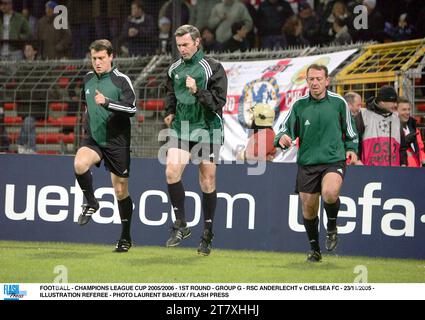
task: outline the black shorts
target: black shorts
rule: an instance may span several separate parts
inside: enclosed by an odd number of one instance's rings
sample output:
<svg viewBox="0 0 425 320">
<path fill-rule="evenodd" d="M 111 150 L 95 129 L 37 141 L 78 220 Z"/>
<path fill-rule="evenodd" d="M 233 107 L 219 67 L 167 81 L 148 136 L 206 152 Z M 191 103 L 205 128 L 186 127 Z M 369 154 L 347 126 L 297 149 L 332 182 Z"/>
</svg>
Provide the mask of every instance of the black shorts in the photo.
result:
<svg viewBox="0 0 425 320">
<path fill-rule="evenodd" d="M 207 161 L 213 163 L 218 164 L 221 147 L 221 145 L 219 144 L 206 143 L 190 141 L 182 140 L 172 136 L 170 136 L 167 143 L 168 149 L 175 148 L 187 151 L 191 154 L 191 161 L 195 164 L 199 164 L 203 161 Z"/>
<path fill-rule="evenodd" d="M 88 136 L 82 141 L 81 147 L 87 147 L 95 151 L 101 159 L 101 161 L 95 165 L 99 168 L 102 160 L 103 160 L 106 169 L 119 177 L 125 178 L 129 178 L 130 168 L 130 148 L 128 147 L 115 146 L 111 145 L 105 147 L 98 145 L 96 141 L 92 137 Z"/>
<path fill-rule="evenodd" d="M 346 169 L 346 162 L 338 162 L 332 164 L 310 165 L 304 166 L 302 165 L 298 165 L 298 170 L 296 182 L 296 187 L 295 192 L 297 193 L 301 192 L 306 193 L 321 193 L 321 186 L 323 177 L 328 173 L 334 172 L 340 175 L 343 180 L 345 175 Z"/>
</svg>

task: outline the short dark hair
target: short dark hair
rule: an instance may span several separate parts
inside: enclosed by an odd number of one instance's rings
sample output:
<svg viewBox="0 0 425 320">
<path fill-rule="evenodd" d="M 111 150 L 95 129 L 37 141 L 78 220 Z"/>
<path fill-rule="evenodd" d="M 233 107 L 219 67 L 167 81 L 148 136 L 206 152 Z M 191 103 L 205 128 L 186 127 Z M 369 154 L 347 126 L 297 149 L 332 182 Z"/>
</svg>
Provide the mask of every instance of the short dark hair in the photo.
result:
<svg viewBox="0 0 425 320">
<path fill-rule="evenodd" d="M 312 69 L 320 71 L 324 71 L 325 73 L 326 79 L 329 75 L 328 69 L 325 65 L 317 64 L 313 64 L 311 65 L 307 68 L 306 76 L 307 75 L 308 75 L 309 70 Z"/>
<path fill-rule="evenodd" d="M 144 11 L 144 2 L 140 0 L 134 0 L 130 3 L 133 5 L 134 3 L 136 6 Z"/>
<path fill-rule="evenodd" d="M 238 31 L 242 29 L 244 27 L 244 23 L 242 22 L 236 22 L 232 24 L 231 29 L 232 35 L 236 35 Z"/>
<path fill-rule="evenodd" d="M 97 52 L 101 51 L 106 50 L 108 55 L 110 56 L 113 52 L 113 48 L 112 44 L 109 40 L 103 39 L 98 39 L 100 40 L 95 40 L 95 41 L 91 43 L 90 48 L 89 46 L 90 51 L 93 50 Z"/>
<path fill-rule="evenodd" d="M 398 104 L 402 103 L 406 103 L 410 105 L 412 105 L 409 99 L 408 99 L 404 97 L 399 97 L 397 101 Z"/>
</svg>

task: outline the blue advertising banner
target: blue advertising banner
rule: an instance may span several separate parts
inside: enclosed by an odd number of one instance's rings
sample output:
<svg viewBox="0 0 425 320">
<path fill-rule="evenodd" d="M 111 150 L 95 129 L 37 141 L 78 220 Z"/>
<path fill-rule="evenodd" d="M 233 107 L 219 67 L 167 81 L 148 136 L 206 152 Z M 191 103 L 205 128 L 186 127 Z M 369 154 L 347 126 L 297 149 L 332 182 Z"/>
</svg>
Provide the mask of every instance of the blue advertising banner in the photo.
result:
<svg viewBox="0 0 425 320">
<path fill-rule="evenodd" d="M 88 225 L 81 227 L 76 223 L 83 203 L 83 195 L 74 177 L 72 156 L 0 155 L 0 240 L 50 241 L 113 244 L 119 237 L 121 229 L 118 208 L 110 180 L 110 174 L 103 169 L 93 168 L 95 195 L 100 200 L 101 208 Z M 338 221 L 341 242 L 337 250 L 339 255 L 354 255 L 425 259 L 425 170 L 408 168 L 362 167 L 349 167 L 341 194 L 341 208 Z M 214 227 L 216 248 L 289 252 L 306 252 L 309 248 L 306 234 L 302 223 L 301 206 L 294 188 L 297 168 L 296 164 L 268 163 L 262 175 L 248 175 L 250 167 L 246 165 L 228 164 L 219 166 L 217 178 L 218 203 Z M 173 216 L 165 181 L 165 168 L 157 160 L 145 159 L 133 159 L 130 181 L 130 191 L 134 206 L 132 233 L 136 245 L 164 245 L 168 237 Z M 187 167 L 183 180 L 187 197 L 186 204 L 187 220 L 192 229 L 192 235 L 182 246 L 194 247 L 198 245 L 203 227 L 201 193 L 198 181 L 198 168 L 192 164 Z M 320 209 L 321 243 L 324 248 L 326 217 L 322 205 Z"/>
</svg>

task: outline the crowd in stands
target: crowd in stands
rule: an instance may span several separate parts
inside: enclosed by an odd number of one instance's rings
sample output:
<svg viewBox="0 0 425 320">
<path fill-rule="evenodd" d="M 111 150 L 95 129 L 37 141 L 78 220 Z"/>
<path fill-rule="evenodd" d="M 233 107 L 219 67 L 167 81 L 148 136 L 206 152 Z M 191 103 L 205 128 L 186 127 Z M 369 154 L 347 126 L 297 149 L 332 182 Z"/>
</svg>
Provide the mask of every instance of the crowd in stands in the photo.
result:
<svg viewBox="0 0 425 320">
<path fill-rule="evenodd" d="M 425 28 L 422 22 L 425 17 L 425 8 L 422 4 L 422 0 L 286 0 L 182 0 L 181 17 L 181 24 L 191 23 L 202 30 L 205 50 L 223 52 L 243 51 L 251 49 L 283 49 L 293 46 L 302 46 L 328 44 L 342 45 L 359 41 L 372 41 L 385 42 L 406 40 L 425 37 Z M 107 0 L 59 0 L 55 1 L 35 0 L 0 0 L 0 59 L 23 60 L 23 49 L 26 42 L 33 41 L 42 59 L 83 58 L 87 55 L 87 47 L 93 40 L 101 38 L 111 39 L 120 56 L 131 56 L 170 53 L 172 45 L 173 6 L 172 1 L 126 0 L 119 1 Z M 68 11 L 69 29 L 58 29 L 53 26 L 56 14 L 53 9 L 58 5 L 65 5 Z M 354 8 L 358 5 L 365 5 L 368 13 L 368 29 L 354 28 L 356 18 L 359 12 Z"/>
</svg>

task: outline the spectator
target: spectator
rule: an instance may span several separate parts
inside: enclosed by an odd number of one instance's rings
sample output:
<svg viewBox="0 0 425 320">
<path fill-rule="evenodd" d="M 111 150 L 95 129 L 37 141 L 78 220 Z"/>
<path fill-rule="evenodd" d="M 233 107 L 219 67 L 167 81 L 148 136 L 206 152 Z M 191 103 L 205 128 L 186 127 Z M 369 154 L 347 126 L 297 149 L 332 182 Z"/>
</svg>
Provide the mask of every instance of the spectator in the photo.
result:
<svg viewBox="0 0 425 320">
<path fill-rule="evenodd" d="M 352 43 L 352 38 L 350 33 L 349 32 L 347 24 L 347 20 L 345 19 L 336 18 L 333 24 L 333 29 L 334 37 L 332 41 L 333 44 L 338 45 L 343 45 Z"/>
<path fill-rule="evenodd" d="M 181 7 L 181 25 L 188 24 L 191 18 L 193 8 L 191 4 L 186 0 L 182 0 Z M 173 9 L 172 0 L 168 0 L 168 1 L 164 3 L 159 12 L 159 14 L 158 18 L 160 19 L 165 16 L 166 17 L 173 23 Z"/>
<path fill-rule="evenodd" d="M 221 2 L 221 0 L 197 0 L 195 5 L 193 6 L 192 15 L 190 16 L 190 20 L 189 24 L 196 26 L 199 30 L 203 29 L 204 27 L 208 26 L 208 21 L 212 11 L 213 7 L 217 4 Z"/>
<path fill-rule="evenodd" d="M 320 31 L 320 26 L 317 15 L 310 5 L 306 0 L 301 0 L 298 4 L 298 16 L 302 22 L 303 28 L 303 37 L 307 39 L 312 45 L 320 43 L 319 35 Z"/>
<path fill-rule="evenodd" d="M 0 152 L 8 152 L 9 150 L 9 140 L 8 136 L 7 131 L 4 124 L 4 112 L 3 107 L 0 107 Z"/>
<path fill-rule="evenodd" d="M 258 32 L 258 12 L 257 8 L 253 5 L 251 0 L 240 0 L 245 6 L 247 9 L 253 21 L 253 28 L 248 33 L 246 39 L 247 37 L 248 47 L 251 48 L 259 48 L 259 40 L 257 36 Z"/>
<path fill-rule="evenodd" d="M 145 13 L 143 3 L 139 0 L 133 0 L 131 6 L 131 14 L 124 24 L 121 35 L 121 39 L 128 49 L 130 56 L 145 55 L 151 54 L 153 50 L 153 41 L 155 34 L 155 28 L 153 18 L 152 16 Z"/>
<path fill-rule="evenodd" d="M 223 2 L 216 5 L 213 9 L 208 22 L 209 27 L 213 30 L 216 29 L 216 40 L 221 43 L 223 43 L 232 37 L 231 28 L 232 24 L 236 22 L 242 22 L 246 27 L 248 32 L 252 30 L 253 25 L 253 21 L 245 5 L 238 1 L 234 0 L 223 0 Z"/>
<path fill-rule="evenodd" d="M 403 132 L 405 137 L 407 148 L 407 163 L 408 167 L 421 167 L 425 166 L 425 157 L 424 144 L 421 136 L 420 131 L 417 127 L 416 121 L 411 115 L 411 105 L 410 101 L 404 98 L 400 98 L 398 101 L 397 112 L 402 124 Z"/>
<path fill-rule="evenodd" d="M 28 40 L 31 36 L 31 33 L 28 22 L 20 13 L 14 12 L 13 7 L 13 0 L 1 0 L 0 5 L 0 9 L 2 13 L 0 16 L 0 57 L 4 59 L 17 60 L 21 60 L 23 57 L 21 47 L 22 49 L 22 41 Z"/>
<path fill-rule="evenodd" d="M 205 53 L 216 52 L 220 52 L 222 49 L 222 44 L 221 44 L 215 40 L 215 35 L 213 31 L 208 27 L 204 27 L 201 31 L 202 43 L 203 50 Z"/>
<path fill-rule="evenodd" d="M 297 16 L 293 16 L 287 20 L 283 28 L 283 33 L 285 37 L 288 46 L 308 46 L 309 44 L 308 40 L 303 37 L 303 26 L 301 21 Z"/>
<path fill-rule="evenodd" d="M 341 21 L 348 21 L 349 15 L 346 5 L 341 1 L 337 1 L 333 3 L 331 14 L 322 21 L 321 30 L 321 39 L 322 43 L 327 43 L 331 42 L 335 37 L 334 25 L 336 20 L 338 19 Z M 338 23 L 341 25 L 343 22 Z"/>
<path fill-rule="evenodd" d="M 344 95 L 344 99 L 345 99 L 348 105 L 352 116 L 354 117 L 358 115 L 359 114 L 362 107 L 362 98 L 358 93 L 354 92 L 349 92 Z"/>
<path fill-rule="evenodd" d="M 361 109 L 361 112 L 355 117 L 356 125 L 359 136 L 359 156 L 363 165 L 376 166 L 405 166 L 407 163 L 406 146 L 401 123 L 397 115 L 392 111 L 397 102 L 397 94 L 394 88 L 390 86 L 384 86 L 379 89 L 378 95 L 368 100 L 366 109 Z"/>
<path fill-rule="evenodd" d="M 29 42 L 24 45 L 24 47 L 23 52 L 25 61 L 31 61 L 40 60 L 38 53 L 38 49 L 35 43 Z"/>
<path fill-rule="evenodd" d="M 391 24 L 389 23 L 385 23 L 386 27 L 385 29 L 386 33 L 390 36 L 393 41 L 404 41 L 413 39 L 413 37 L 415 33 L 414 26 L 409 23 L 407 13 L 402 13 L 399 18 L 397 27 L 395 27 Z"/>
<path fill-rule="evenodd" d="M 43 59 L 59 59 L 69 57 L 72 43 L 72 40 L 70 31 L 66 29 L 58 29 L 54 27 L 54 20 L 56 16 L 54 9 L 58 4 L 54 1 L 48 1 L 45 6 L 46 11 L 44 16 L 39 20 L 37 28 L 37 39 L 41 44 L 41 55 Z"/>
<path fill-rule="evenodd" d="M 260 4 L 258 12 L 258 23 L 259 35 L 261 39 L 261 47 L 265 49 L 278 49 L 281 45 L 281 30 L 285 23 L 294 13 L 289 3 L 285 0 L 266 0 Z"/>
<path fill-rule="evenodd" d="M 31 37 L 34 39 L 36 38 L 37 32 L 36 34 L 37 23 L 38 19 L 32 14 L 31 7 L 29 4 L 25 4 L 22 10 L 22 14 L 26 19 L 28 22 L 31 33 Z"/>
<path fill-rule="evenodd" d="M 276 149 L 273 144 L 275 136 L 275 134 L 272 128 L 275 118 L 275 113 L 273 109 L 270 105 L 263 103 L 259 103 L 254 106 L 252 114 L 252 125 L 253 133 L 249 138 L 245 150 L 237 155 L 237 159 L 244 160 L 250 160 L 271 161 L 276 153 Z"/>
<path fill-rule="evenodd" d="M 159 42 L 158 53 L 161 54 L 166 54 L 171 53 L 172 49 L 171 25 L 171 20 L 166 17 L 162 17 L 159 21 L 159 33 L 158 38 Z"/>
<path fill-rule="evenodd" d="M 69 24 L 72 32 L 72 57 L 80 59 L 84 58 L 87 54 L 88 48 L 92 40 L 92 31 L 93 27 L 92 20 L 92 0 L 67 0 L 66 4 L 68 11 Z"/>
<path fill-rule="evenodd" d="M 232 31 L 232 37 L 225 42 L 223 43 L 222 50 L 224 52 L 235 52 L 237 51 L 244 52 L 248 50 L 248 47 L 246 39 L 247 33 L 247 29 L 243 23 L 239 22 L 234 22 L 231 27 Z"/>
</svg>

